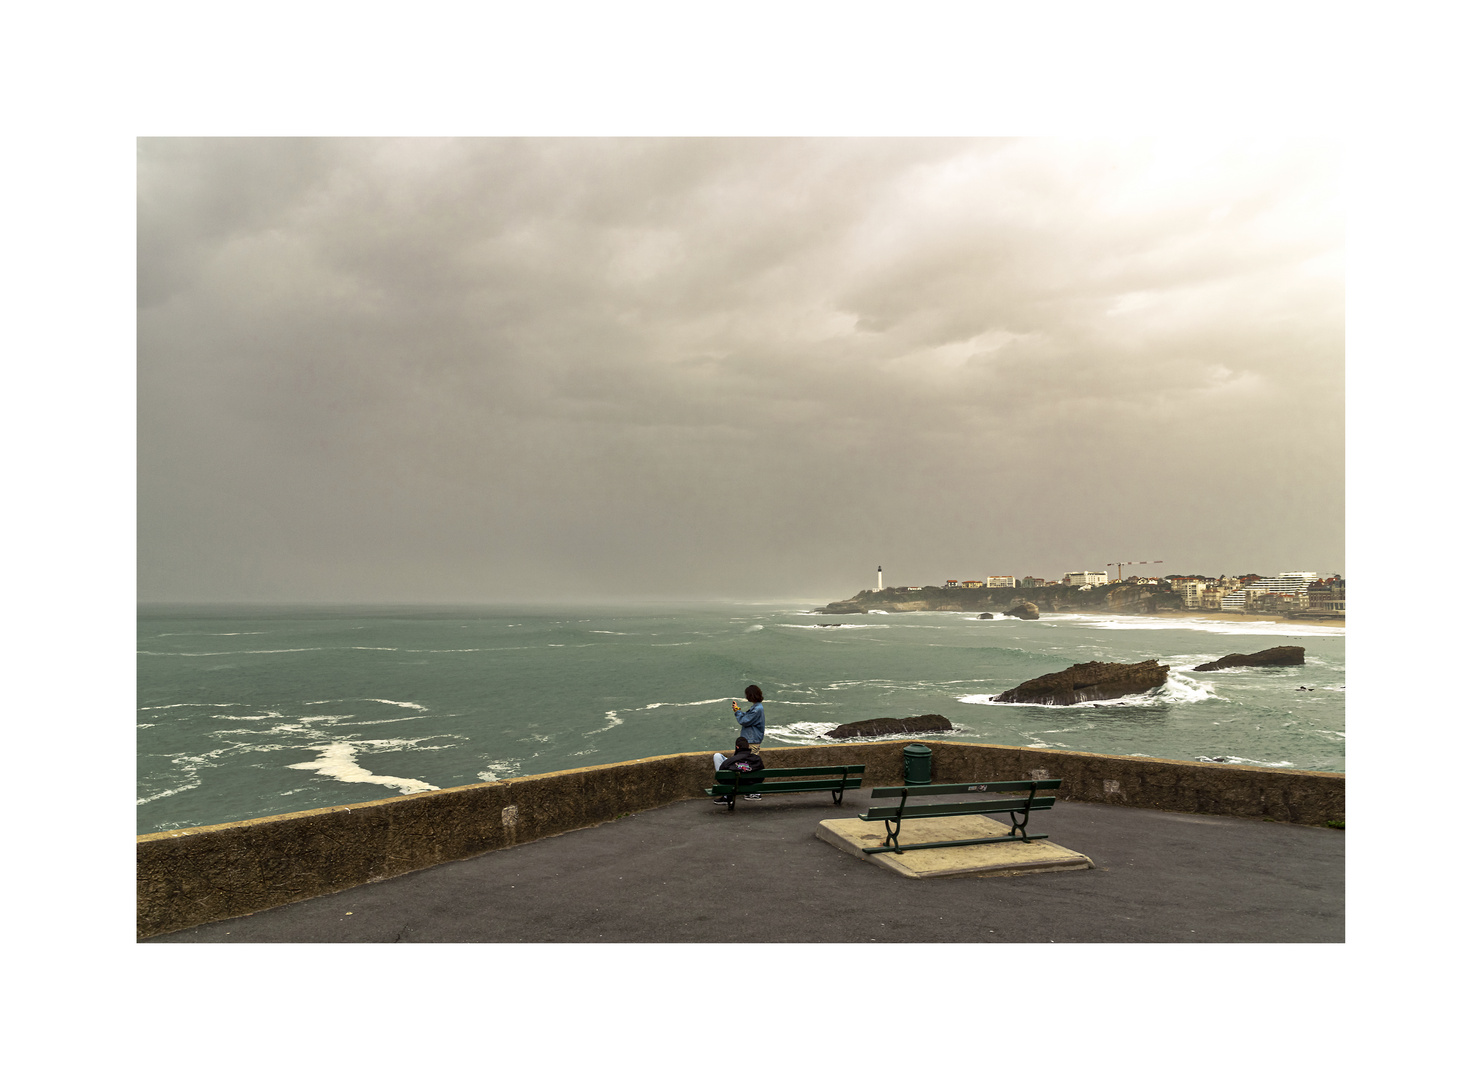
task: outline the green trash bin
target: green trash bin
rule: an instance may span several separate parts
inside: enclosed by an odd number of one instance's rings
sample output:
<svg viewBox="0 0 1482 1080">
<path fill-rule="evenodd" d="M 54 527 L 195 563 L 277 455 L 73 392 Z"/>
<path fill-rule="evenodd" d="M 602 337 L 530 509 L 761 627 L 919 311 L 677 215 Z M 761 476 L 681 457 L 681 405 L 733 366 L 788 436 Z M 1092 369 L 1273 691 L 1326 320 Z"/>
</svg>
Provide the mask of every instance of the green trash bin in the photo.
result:
<svg viewBox="0 0 1482 1080">
<path fill-rule="evenodd" d="M 931 748 L 920 744 L 908 744 L 904 749 L 904 770 L 905 784 L 931 784 Z"/>
</svg>

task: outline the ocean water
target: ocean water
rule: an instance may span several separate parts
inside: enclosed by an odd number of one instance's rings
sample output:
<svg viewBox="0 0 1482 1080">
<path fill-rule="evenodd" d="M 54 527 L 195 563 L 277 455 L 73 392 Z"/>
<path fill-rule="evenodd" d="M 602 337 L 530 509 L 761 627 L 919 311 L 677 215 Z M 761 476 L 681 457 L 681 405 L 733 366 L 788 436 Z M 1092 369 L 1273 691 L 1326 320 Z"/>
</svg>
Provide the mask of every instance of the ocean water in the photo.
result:
<svg viewBox="0 0 1482 1080">
<path fill-rule="evenodd" d="M 1345 631 L 1333 626 L 1060 613 L 1031 622 L 951 612 L 818 616 L 806 604 L 607 607 L 141 609 L 138 617 L 137 828 L 142 833 L 217 823 L 675 752 L 728 750 L 737 733 L 728 703 L 753 682 L 766 691 L 767 746 L 815 744 L 841 722 L 939 712 L 955 725 L 944 739 L 1329 771 L 1344 771 Z M 1090 660 L 1130 662 L 1150 659 L 1171 665 L 1169 684 L 1155 692 L 1106 703 L 1063 707 L 994 704 L 988 698 L 1031 678 Z M 1306 647 L 1306 666 L 1194 673 L 1193 666 L 1232 652 L 1256 652 L 1281 643 Z"/>
</svg>

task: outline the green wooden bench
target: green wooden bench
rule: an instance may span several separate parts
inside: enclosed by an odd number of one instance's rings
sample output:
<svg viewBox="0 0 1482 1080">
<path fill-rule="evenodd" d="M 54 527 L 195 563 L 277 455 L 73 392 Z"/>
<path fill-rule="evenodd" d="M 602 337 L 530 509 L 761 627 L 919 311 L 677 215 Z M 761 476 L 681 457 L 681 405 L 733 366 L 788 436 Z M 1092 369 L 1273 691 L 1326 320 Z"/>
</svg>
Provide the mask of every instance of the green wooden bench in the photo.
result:
<svg viewBox="0 0 1482 1080">
<path fill-rule="evenodd" d="M 1027 822 L 1030 811 L 1049 810 L 1054 806 L 1055 796 L 1040 793 L 1058 789 L 1063 781 L 1059 779 L 982 782 L 954 784 L 911 785 L 900 787 L 880 787 L 872 790 L 871 798 L 898 798 L 896 805 L 871 807 L 859 816 L 861 820 L 886 822 L 886 845 L 862 849 L 867 853 L 893 852 L 922 848 L 957 846 L 1018 840 L 1025 842 L 1047 838 L 1047 834 L 1027 834 Z M 902 821 L 908 819 L 996 813 L 1009 813 L 1012 831 L 1006 835 L 961 840 L 901 844 L 899 839 Z M 1022 791 L 1028 794 L 1005 798 L 991 798 L 965 802 L 912 802 L 920 797 Z"/>
<path fill-rule="evenodd" d="M 749 772 L 723 770 L 714 772 L 714 786 L 705 789 L 707 795 L 727 798 L 728 811 L 734 811 L 737 795 L 824 791 L 832 793 L 835 806 L 841 804 L 844 791 L 861 788 L 864 764 L 838 766 L 789 768 L 765 768 Z"/>
</svg>

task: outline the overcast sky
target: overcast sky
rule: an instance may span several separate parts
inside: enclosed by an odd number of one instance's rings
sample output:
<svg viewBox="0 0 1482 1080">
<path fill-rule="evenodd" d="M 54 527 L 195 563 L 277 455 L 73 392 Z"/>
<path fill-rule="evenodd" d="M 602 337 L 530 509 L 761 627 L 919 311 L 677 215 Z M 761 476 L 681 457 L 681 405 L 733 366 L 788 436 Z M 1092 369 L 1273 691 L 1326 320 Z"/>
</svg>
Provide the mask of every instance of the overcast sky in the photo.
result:
<svg viewBox="0 0 1482 1080">
<path fill-rule="evenodd" d="M 873 584 L 878 563 L 890 585 L 1002 575 L 1054 577 L 1120 560 L 1163 560 L 1158 573 L 1337 572 L 1344 568 L 1344 245 L 1339 154 L 1334 144 L 1020 139 L 221 139 L 141 139 L 138 178 L 138 547 L 140 600 L 479 601 L 596 598 L 839 599 Z"/>
</svg>

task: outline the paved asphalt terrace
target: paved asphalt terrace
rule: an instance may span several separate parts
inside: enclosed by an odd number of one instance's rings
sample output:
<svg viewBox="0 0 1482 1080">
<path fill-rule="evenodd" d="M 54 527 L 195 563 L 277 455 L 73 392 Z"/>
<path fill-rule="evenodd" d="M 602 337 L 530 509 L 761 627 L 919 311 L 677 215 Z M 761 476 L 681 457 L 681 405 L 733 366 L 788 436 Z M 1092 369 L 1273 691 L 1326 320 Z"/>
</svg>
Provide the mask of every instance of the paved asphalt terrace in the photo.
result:
<svg viewBox="0 0 1482 1080">
<path fill-rule="evenodd" d="M 733 814 L 707 800 L 685 801 L 588 828 L 258 913 L 148 939 L 152 942 L 649 942 L 1030 942 L 1343 942 L 1345 933 L 1344 832 L 1327 828 L 1059 801 L 1052 810 L 1032 817 L 1033 830 L 1094 860 L 1095 869 L 999 877 L 913 880 L 840 851 L 812 835 L 820 819 L 855 815 L 870 803 L 867 791 L 849 793 L 842 808 L 821 794 L 779 794 L 739 804 Z"/>
</svg>

